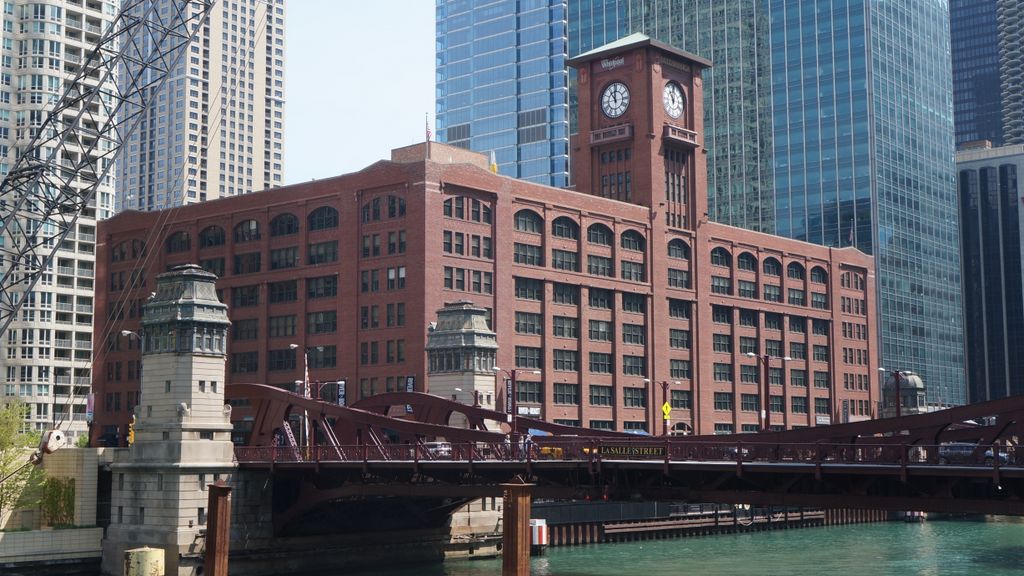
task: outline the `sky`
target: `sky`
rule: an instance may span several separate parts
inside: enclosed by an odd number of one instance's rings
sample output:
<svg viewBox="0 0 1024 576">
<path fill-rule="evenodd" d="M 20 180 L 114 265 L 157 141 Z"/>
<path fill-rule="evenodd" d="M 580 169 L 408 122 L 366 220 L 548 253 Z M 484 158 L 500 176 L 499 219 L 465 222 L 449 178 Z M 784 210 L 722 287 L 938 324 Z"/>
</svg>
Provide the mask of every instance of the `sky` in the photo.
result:
<svg viewBox="0 0 1024 576">
<path fill-rule="evenodd" d="M 434 20 L 435 0 L 286 0 L 284 182 L 291 184 L 357 171 L 379 160 L 389 158 L 391 149 L 424 141 L 427 113 L 432 131 L 434 127 Z"/>
</svg>

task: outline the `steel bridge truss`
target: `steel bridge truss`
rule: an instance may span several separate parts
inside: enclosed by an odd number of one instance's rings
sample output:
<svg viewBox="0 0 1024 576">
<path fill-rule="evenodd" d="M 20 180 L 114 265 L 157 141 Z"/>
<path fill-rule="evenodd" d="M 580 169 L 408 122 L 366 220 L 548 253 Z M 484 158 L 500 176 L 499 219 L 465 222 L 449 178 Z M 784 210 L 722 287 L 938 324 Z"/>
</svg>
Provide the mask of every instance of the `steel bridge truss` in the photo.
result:
<svg viewBox="0 0 1024 576">
<path fill-rule="evenodd" d="M 0 185 L 0 313 L 0 334 L 4 333 L 36 283 L 50 267 L 61 243 L 73 230 L 78 219 L 88 207 L 95 206 L 94 195 L 112 169 L 114 161 L 171 75 L 183 73 L 182 63 L 192 38 L 206 23 L 215 0 L 179 0 L 167 3 L 144 0 L 122 0 L 121 10 L 93 48 L 87 52 L 76 76 L 70 81 L 45 120 L 37 127 L 29 127 L 35 134 Z"/>
</svg>

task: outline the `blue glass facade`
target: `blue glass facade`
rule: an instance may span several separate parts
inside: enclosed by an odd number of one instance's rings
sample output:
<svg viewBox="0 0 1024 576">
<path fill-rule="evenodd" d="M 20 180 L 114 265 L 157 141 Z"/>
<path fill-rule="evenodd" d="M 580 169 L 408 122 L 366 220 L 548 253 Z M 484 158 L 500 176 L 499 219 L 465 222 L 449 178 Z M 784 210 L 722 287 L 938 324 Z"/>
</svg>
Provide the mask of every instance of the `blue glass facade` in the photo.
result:
<svg viewBox="0 0 1024 576">
<path fill-rule="evenodd" d="M 988 140 L 998 147 L 1003 142 L 1002 123 L 1002 102 L 1000 85 L 999 52 L 996 0 L 950 0 L 950 28 L 956 138 L 957 145 L 969 141 Z"/>
<path fill-rule="evenodd" d="M 889 369 L 913 370 L 924 378 L 929 403 L 962 404 L 965 400 L 959 237 L 953 156 L 954 149 L 947 5 L 944 0 L 905 2 L 874 0 L 771 0 L 771 33 L 777 233 L 826 245 L 854 245 L 876 257 L 882 364 Z"/>
<path fill-rule="evenodd" d="M 710 216 L 717 221 L 836 247 L 854 246 L 876 257 L 882 365 L 891 369 L 913 370 L 924 378 L 930 403 L 965 403 L 963 327 L 955 171 L 948 0 L 567 0 L 564 20 L 549 20 L 549 27 L 566 26 L 569 54 L 575 55 L 638 30 L 709 59 L 715 64 L 707 75 L 705 114 Z M 439 2 L 439 61 L 444 47 L 441 7 L 455 3 L 469 11 L 474 2 Z M 455 103 L 444 97 L 439 64 L 438 114 Z M 471 148 L 486 152 L 489 148 L 472 141 Z M 565 95 L 560 83 L 550 96 Z M 514 139 L 512 123 L 504 137 Z M 458 122 L 472 122 L 467 111 Z"/>
<path fill-rule="evenodd" d="M 568 182 L 568 95 L 566 61 L 566 6 L 564 0 L 437 0 L 436 9 L 437 60 L 436 65 L 436 127 L 438 140 L 485 153 L 494 152 L 501 174 L 543 184 L 564 187 Z"/>
</svg>

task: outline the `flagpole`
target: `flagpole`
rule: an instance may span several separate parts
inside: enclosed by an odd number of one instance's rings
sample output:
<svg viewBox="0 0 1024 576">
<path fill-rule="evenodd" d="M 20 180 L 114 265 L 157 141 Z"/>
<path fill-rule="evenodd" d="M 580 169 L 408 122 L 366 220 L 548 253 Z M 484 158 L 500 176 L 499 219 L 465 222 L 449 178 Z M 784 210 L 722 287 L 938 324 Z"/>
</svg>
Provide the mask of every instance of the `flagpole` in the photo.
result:
<svg viewBox="0 0 1024 576">
<path fill-rule="evenodd" d="M 429 112 L 425 112 L 425 160 L 430 160 L 430 152 L 431 132 L 429 118 Z"/>
</svg>

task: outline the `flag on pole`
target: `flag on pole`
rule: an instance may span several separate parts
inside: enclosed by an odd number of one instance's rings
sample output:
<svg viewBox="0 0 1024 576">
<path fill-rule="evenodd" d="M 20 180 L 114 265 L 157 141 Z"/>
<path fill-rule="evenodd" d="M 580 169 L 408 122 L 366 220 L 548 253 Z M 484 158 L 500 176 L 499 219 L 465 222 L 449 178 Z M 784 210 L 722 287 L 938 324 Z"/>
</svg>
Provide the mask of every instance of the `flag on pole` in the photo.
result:
<svg viewBox="0 0 1024 576">
<path fill-rule="evenodd" d="M 497 174 L 498 172 L 498 165 L 497 165 L 495 152 L 492 150 L 490 153 L 490 159 L 489 168 L 491 172 Z"/>
<path fill-rule="evenodd" d="M 849 232 L 848 237 L 848 244 L 852 246 L 855 241 L 855 226 L 854 221 L 855 220 L 851 219 Z"/>
<path fill-rule="evenodd" d="M 432 133 L 429 121 L 429 113 L 425 113 L 425 125 L 426 141 L 431 141 Z"/>
</svg>

